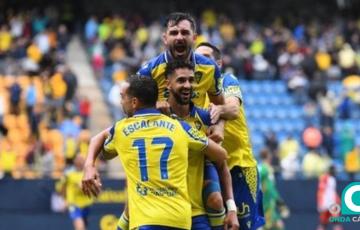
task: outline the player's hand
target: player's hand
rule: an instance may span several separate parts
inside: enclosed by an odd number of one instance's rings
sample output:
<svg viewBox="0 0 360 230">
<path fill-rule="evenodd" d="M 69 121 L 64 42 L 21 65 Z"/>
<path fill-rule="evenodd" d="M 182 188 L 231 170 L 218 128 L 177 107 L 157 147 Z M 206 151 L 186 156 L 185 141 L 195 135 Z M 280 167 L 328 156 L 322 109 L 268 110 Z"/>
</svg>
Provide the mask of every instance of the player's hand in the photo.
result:
<svg viewBox="0 0 360 230">
<path fill-rule="evenodd" d="M 224 229 L 226 230 L 230 229 L 231 230 L 238 230 L 239 228 L 239 224 L 237 216 L 237 213 L 234 211 L 229 211 L 226 216 L 225 220 L 224 221 Z"/>
<path fill-rule="evenodd" d="M 85 165 L 84 168 L 84 173 L 82 181 L 82 190 L 84 193 L 86 195 L 90 197 L 93 196 L 97 197 L 101 190 L 102 185 L 101 182 L 99 174 L 95 166 L 89 165 Z"/>
<path fill-rule="evenodd" d="M 216 124 L 220 118 L 220 115 L 221 117 L 223 110 L 222 112 L 222 108 L 220 104 L 219 106 L 212 103 L 210 103 L 209 108 L 210 115 L 211 121 L 212 124 Z"/>
<path fill-rule="evenodd" d="M 216 124 L 218 125 L 213 125 L 208 128 L 207 131 L 207 136 L 215 142 L 217 143 L 221 143 L 224 139 L 224 125 L 222 124 Z"/>
<path fill-rule="evenodd" d="M 156 109 L 160 110 L 163 114 L 168 115 L 170 115 L 171 114 L 170 107 L 169 103 L 166 101 L 157 101 L 156 104 Z"/>
</svg>

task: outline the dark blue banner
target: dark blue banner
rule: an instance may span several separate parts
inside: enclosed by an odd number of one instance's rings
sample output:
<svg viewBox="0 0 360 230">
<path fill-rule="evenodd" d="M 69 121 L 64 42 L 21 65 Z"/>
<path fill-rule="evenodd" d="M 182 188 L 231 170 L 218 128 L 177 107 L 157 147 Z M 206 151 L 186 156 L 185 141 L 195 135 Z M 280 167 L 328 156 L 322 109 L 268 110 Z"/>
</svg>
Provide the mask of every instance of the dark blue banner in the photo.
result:
<svg viewBox="0 0 360 230">
<path fill-rule="evenodd" d="M 30 229 L 45 230 L 51 229 L 56 230 L 72 229 L 72 223 L 67 213 L 55 213 L 51 211 L 51 196 L 54 191 L 54 180 L 0 180 L 0 229 L 7 229 L 26 230 Z M 317 180 L 299 180 L 295 181 L 278 181 L 277 186 L 283 198 L 291 211 L 291 215 L 289 219 L 285 220 L 286 228 L 291 230 L 316 229 L 318 222 L 319 216 L 316 209 L 316 202 Z M 117 218 L 120 216 L 126 199 L 125 180 L 103 180 L 103 190 L 96 202 L 91 208 L 88 230 L 112 230 L 116 229 Z M 360 229 L 360 223 L 343 223 L 344 229 Z M 349 182 L 338 182 L 338 189 L 339 195 Z"/>
</svg>

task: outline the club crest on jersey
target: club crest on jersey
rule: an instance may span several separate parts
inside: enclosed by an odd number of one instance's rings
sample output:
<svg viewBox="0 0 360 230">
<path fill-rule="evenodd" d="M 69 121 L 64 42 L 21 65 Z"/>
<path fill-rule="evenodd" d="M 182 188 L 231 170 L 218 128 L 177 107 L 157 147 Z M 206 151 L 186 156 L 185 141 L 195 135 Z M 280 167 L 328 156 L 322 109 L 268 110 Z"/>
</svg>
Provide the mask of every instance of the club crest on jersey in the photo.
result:
<svg viewBox="0 0 360 230">
<path fill-rule="evenodd" d="M 198 84 L 200 82 L 203 75 L 203 73 L 199 71 L 196 71 L 194 74 L 195 80 Z"/>
<path fill-rule="evenodd" d="M 197 130 L 201 130 L 202 126 L 201 122 L 197 121 L 194 122 L 194 123 Z"/>
</svg>

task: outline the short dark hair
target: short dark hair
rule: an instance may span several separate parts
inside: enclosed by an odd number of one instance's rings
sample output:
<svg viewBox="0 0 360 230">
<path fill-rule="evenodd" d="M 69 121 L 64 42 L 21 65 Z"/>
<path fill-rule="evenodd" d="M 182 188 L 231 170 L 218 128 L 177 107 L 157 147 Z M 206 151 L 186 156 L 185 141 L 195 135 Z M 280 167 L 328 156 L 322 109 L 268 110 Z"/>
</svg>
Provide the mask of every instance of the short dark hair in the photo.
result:
<svg viewBox="0 0 360 230">
<path fill-rule="evenodd" d="M 168 62 L 165 68 L 165 73 L 164 73 L 166 78 L 167 78 L 174 73 L 176 69 L 182 68 L 186 68 L 194 71 L 195 67 L 194 64 L 188 61 L 180 60 L 175 60 Z"/>
<path fill-rule="evenodd" d="M 127 79 L 129 86 L 127 90 L 127 94 L 130 96 L 135 97 L 141 102 L 143 106 L 148 107 L 155 107 L 158 97 L 158 87 L 156 81 L 152 78 L 147 76 L 133 75 Z"/>
<path fill-rule="evenodd" d="M 220 60 L 221 58 L 221 52 L 219 48 L 212 44 L 208 42 L 201 42 L 196 48 L 203 46 L 206 46 L 212 49 L 213 51 L 214 57 L 216 60 Z"/>
<path fill-rule="evenodd" d="M 180 21 L 184 20 L 188 20 L 190 22 L 192 30 L 196 33 L 196 23 L 194 17 L 188 13 L 178 12 L 172 12 L 174 13 L 170 13 L 167 17 L 164 24 L 164 28 L 166 29 L 169 25 L 174 26 L 172 25 L 177 25 Z"/>
</svg>

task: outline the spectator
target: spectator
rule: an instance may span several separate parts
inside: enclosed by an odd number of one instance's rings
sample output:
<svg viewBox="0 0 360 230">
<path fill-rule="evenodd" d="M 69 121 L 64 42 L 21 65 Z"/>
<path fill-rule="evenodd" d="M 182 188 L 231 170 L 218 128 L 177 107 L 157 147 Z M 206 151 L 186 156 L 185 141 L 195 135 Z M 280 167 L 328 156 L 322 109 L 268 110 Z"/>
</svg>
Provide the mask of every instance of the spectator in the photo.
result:
<svg viewBox="0 0 360 230">
<path fill-rule="evenodd" d="M 309 99 L 313 101 L 318 102 L 318 99 L 319 95 L 324 96 L 326 93 L 326 79 L 324 75 L 318 72 L 317 71 L 314 75 L 313 79 L 311 79 L 309 83 L 309 87 L 308 91 Z"/>
<path fill-rule="evenodd" d="M 125 115 L 121 105 L 121 101 L 122 99 L 120 93 L 120 89 L 123 82 L 124 81 L 120 81 L 113 85 L 108 95 L 108 99 L 110 103 L 113 107 L 114 108 L 113 112 L 114 120 L 119 120 L 124 117 L 125 117 Z"/>
<path fill-rule="evenodd" d="M 0 132 L 2 135 L 6 135 L 7 132 L 3 122 L 3 118 L 5 113 L 5 99 L 3 95 L 4 94 L 0 94 Z"/>
<path fill-rule="evenodd" d="M 95 41 L 95 39 L 97 35 L 98 28 L 98 24 L 97 19 L 95 16 L 91 16 L 87 21 L 85 25 L 85 37 L 89 45 L 90 44 Z"/>
<path fill-rule="evenodd" d="M 347 95 L 343 95 L 342 100 L 339 106 L 338 105 L 339 114 L 339 118 L 345 120 L 349 119 L 351 116 L 351 99 Z"/>
<path fill-rule="evenodd" d="M 283 179 L 287 180 L 296 179 L 297 175 L 297 174 L 300 170 L 300 163 L 297 155 L 293 153 L 288 155 L 286 155 L 288 156 L 282 159 L 280 164 L 281 168 L 281 174 Z"/>
<path fill-rule="evenodd" d="M 265 144 L 270 153 L 271 153 L 272 165 L 275 169 L 275 175 L 277 176 L 279 173 L 280 167 L 280 163 L 278 149 L 279 143 L 276 135 L 275 132 L 271 131 L 269 131 L 265 136 Z"/>
<path fill-rule="evenodd" d="M 30 81 L 30 84 L 26 90 L 25 95 L 26 110 L 29 121 L 33 115 L 33 110 L 36 103 L 37 92 L 34 84 L 32 78 Z"/>
<path fill-rule="evenodd" d="M 12 37 L 9 31 L 7 26 L 4 24 L 2 25 L 0 25 L 0 57 L 3 57 L 1 56 L 6 55 L 10 48 L 12 41 Z"/>
<path fill-rule="evenodd" d="M 60 72 L 56 72 L 50 79 L 51 99 L 51 105 L 54 110 L 55 110 L 56 118 L 57 121 L 61 121 L 62 117 L 62 111 L 64 104 L 65 97 L 67 89 L 67 87 L 66 83 L 63 78 L 63 76 Z"/>
<path fill-rule="evenodd" d="M 347 76 L 354 73 L 353 67 L 355 66 L 355 53 L 350 44 L 347 43 L 343 45 L 343 46 L 339 53 L 339 64 L 344 74 L 343 76 Z"/>
<path fill-rule="evenodd" d="M 297 69 L 299 70 L 294 71 L 288 81 L 288 88 L 293 95 L 296 103 L 300 105 L 303 105 L 307 100 L 307 99 L 306 95 L 308 82 L 307 77 L 306 77 L 301 69 Z"/>
<path fill-rule="evenodd" d="M 312 101 L 307 101 L 309 102 L 306 102 L 303 108 L 304 108 L 304 115 L 305 123 L 306 127 L 311 126 L 317 126 L 318 108 L 316 103 Z"/>
<path fill-rule="evenodd" d="M 65 101 L 68 102 L 73 100 L 77 89 L 78 84 L 77 79 L 75 75 L 70 69 L 69 67 L 65 65 L 60 68 L 63 75 L 64 76 L 63 79 L 66 84 L 66 88 Z"/>
<path fill-rule="evenodd" d="M 349 176 L 350 181 L 355 181 L 355 174 L 359 173 L 360 171 L 360 145 L 357 145 L 352 151 L 347 153 L 345 157 L 345 169 Z"/>
<path fill-rule="evenodd" d="M 333 130 L 334 126 L 334 120 L 337 104 L 335 96 L 333 92 L 329 91 L 325 94 L 319 94 L 318 96 L 318 100 L 320 107 L 320 123 L 321 127 L 330 126 Z"/>
<path fill-rule="evenodd" d="M 344 160 L 347 153 L 348 153 L 353 150 L 355 143 L 355 134 L 353 129 L 350 124 L 351 123 L 345 123 L 345 125 L 341 128 L 339 136 L 339 150 L 341 158 L 342 159 Z"/>
<path fill-rule="evenodd" d="M 54 165 L 55 161 L 54 157 L 54 153 L 52 149 L 49 145 L 44 145 L 43 148 L 42 153 L 39 160 L 40 168 L 41 173 L 43 177 L 47 178 L 51 178 L 54 170 Z"/>
<path fill-rule="evenodd" d="M 299 151 L 299 144 L 297 140 L 291 135 L 288 135 L 286 139 L 281 142 L 279 151 L 279 155 L 280 161 L 284 160 L 286 158 L 290 155 L 295 155 L 297 158 Z"/>
<path fill-rule="evenodd" d="M 79 112 L 82 119 L 82 128 L 85 129 L 89 128 L 89 116 L 91 112 L 91 103 L 87 96 L 85 96 L 81 98 L 79 104 Z"/>
<path fill-rule="evenodd" d="M 6 140 L 3 140 L 0 147 L 0 173 L 4 174 L 3 175 L 3 179 L 12 178 L 13 178 L 13 172 L 16 168 L 17 167 L 16 164 L 17 155 L 13 148 L 12 147 L 10 142 Z"/>
<path fill-rule="evenodd" d="M 67 167 L 69 167 L 73 165 L 73 162 L 75 158 L 77 151 L 78 148 L 76 139 L 75 138 L 73 135 L 68 135 L 65 137 L 64 146 L 64 150 L 66 163 Z"/>
<path fill-rule="evenodd" d="M 335 147 L 334 138 L 334 133 L 332 128 L 328 126 L 324 126 L 322 130 L 322 146 L 326 153 L 330 158 L 333 158 L 334 156 L 334 145 Z"/>
<path fill-rule="evenodd" d="M 9 89 L 10 93 L 10 109 L 11 113 L 16 114 L 16 115 L 20 113 L 20 103 L 22 90 L 17 80 L 15 80 L 15 82 L 11 85 Z"/>
<path fill-rule="evenodd" d="M 59 51 L 64 52 L 66 51 L 66 48 L 70 40 L 70 35 L 68 33 L 67 27 L 64 25 L 60 25 L 58 29 L 57 36 L 57 38 L 58 42 L 57 47 Z"/>
<path fill-rule="evenodd" d="M 321 145 L 322 141 L 322 137 L 321 133 L 318 128 L 317 128 L 313 126 L 309 126 L 304 130 L 302 138 L 304 143 L 306 147 L 314 149 L 318 148 Z"/>
<path fill-rule="evenodd" d="M 331 62 L 331 57 L 328 52 L 327 52 L 325 47 L 320 47 L 318 51 L 316 52 L 315 57 L 316 63 L 319 70 L 324 71 L 328 70 L 330 68 Z"/>
<path fill-rule="evenodd" d="M 330 164 L 330 158 L 321 156 L 319 152 L 315 149 L 309 149 L 311 150 L 307 153 L 306 153 L 303 159 L 302 165 L 304 176 L 307 178 L 316 178 L 326 171 Z"/>
<path fill-rule="evenodd" d="M 48 33 L 48 31 L 44 31 L 36 35 L 36 37 L 34 39 L 36 45 L 40 50 L 43 55 L 47 54 L 49 52 L 50 48 L 50 42 L 49 37 L 47 33 Z"/>
</svg>

